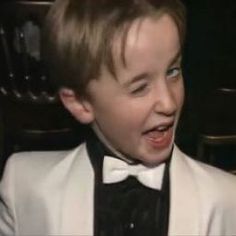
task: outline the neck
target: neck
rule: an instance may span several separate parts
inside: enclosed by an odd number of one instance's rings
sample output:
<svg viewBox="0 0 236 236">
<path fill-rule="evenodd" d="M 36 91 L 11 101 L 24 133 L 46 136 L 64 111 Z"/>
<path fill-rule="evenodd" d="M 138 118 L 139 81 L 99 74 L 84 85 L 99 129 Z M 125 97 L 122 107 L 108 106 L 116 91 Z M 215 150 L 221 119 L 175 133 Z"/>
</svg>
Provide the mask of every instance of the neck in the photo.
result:
<svg viewBox="0 0 236 236">
<path fill-rule="evenodd" d="M 103 134 L 97 123 L 93 123 L 92 126 L 92 128 L 95 133 L 101 142 L 115 155 L 122 160 L 130 164 L 132 164 L 134 161 L 130 159 L 124 155 L 114 148 Z"/>
</svg>

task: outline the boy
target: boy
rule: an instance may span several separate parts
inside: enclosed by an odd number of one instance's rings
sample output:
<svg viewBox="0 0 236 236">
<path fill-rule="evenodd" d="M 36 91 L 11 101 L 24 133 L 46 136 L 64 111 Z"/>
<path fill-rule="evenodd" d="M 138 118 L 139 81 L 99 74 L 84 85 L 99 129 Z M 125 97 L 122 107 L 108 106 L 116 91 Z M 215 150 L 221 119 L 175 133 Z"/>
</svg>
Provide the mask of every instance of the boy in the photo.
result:
<svg viewBox="0 0 236 236">
<path fill-rule="evenodd" d="M 92 126 L 93 132 L 87 141 L 73 151 L 28 153 L 16 154 L 8 162 L 1 185 L 1 196 L 0 235 L 78 235 L 113 236 L 138 235 L 236 235 L 236 180 L 234 176 L 190 159 L 174 145 L 175 132 L 184 98 L 184 90 L 181 69 L 181 50 L 183 45 L 185 28 L 183 5 L 177 0 L 57 0 L 49 13 L 46 31 L 51 66 L 58 86 L 60 97 L 65 106 L 78 121 Z"/>
</svg>

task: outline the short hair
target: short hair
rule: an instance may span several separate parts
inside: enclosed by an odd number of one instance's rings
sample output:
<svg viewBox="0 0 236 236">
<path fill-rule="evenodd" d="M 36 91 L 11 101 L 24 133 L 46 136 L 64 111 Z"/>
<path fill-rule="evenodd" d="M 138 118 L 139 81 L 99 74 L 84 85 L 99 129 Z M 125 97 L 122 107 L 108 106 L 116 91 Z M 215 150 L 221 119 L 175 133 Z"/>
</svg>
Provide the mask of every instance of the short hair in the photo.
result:
<svg viewBox="0 0 236 236">
<path fill-rule="evenodd" d="M 86 88 L 90 80 L 99 78 L 102 66 L 105 66 L 112 75 L 116 78 L 116 73 L 112 51 L 114 40 L 118 33 L 121 33 L 122 43 L 121 48 L 125 51 L 125 40 L 130 26 L 136 19 L 150 17 L 159 16 L 166 13 L 172 17 L 177 27 L 179 35 L 181 46 L 183 46 L 185 35 L 185 6 L 178 0 L 56 0 L 50 10 L 46 20 L 45 30 L 46 50 L 51 76 L 53 78 L 58 89 L 61 87 L 67 87 L 82 95 L 86 95 Z M 121 52 L 121 55 L 125 52 Z"/>
</svg>

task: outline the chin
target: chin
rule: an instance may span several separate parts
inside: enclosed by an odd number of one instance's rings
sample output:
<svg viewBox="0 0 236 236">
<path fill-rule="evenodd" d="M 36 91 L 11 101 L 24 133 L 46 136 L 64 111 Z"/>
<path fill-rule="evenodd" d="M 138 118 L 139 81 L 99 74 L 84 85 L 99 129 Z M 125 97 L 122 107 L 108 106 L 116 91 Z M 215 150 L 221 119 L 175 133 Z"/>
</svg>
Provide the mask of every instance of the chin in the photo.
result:
<svg viewBox="0 0 236 236">
<path fill-rule="evenodd" d="M 171 156 L 172 151 L 173 147 L 173 144 L 167 148 L 163 150 L 159 150 L 154 152 L 155 153 L 147 153 L 147 154 L 140 157 L 140 162 L 141 160 L 143 164 L 147 166 L 156 166 L 164 162 L 170 158 Z"/>
</svg>

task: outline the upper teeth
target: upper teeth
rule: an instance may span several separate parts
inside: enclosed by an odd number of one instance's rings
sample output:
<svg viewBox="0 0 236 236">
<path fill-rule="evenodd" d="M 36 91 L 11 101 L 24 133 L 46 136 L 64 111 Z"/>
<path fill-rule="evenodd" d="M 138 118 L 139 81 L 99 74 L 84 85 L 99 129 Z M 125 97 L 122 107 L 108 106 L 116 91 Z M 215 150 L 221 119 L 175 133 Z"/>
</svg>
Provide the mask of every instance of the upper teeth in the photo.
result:
<svg viewBox="0 0 236 236">
<path fill-rule="evenodd" d="M 169 127 L 165 126 L 160 126 L 156 128 L 158 129 L 156 130 L 161 131 L 165 130 Z"/>
</svg>

